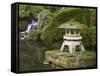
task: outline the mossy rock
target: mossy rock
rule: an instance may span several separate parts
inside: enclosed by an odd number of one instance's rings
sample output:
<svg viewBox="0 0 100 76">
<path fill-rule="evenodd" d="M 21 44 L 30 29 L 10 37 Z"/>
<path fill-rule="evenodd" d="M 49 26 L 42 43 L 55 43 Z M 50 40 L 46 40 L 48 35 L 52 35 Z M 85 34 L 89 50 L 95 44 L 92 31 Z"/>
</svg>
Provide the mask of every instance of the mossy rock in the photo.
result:
<svg viewBox="0 0 100 76">
<path fill-rule="evenodd" d="M 73 68 L 88 67 L 92 67 L 96 65 L 96 53 L 92 51 L 88 51 L 81 53 L 76 52 L 75 54 L 71 54 L 67 52 L 60 52 L 60 50 L 52 50 L 50 51 L 46 51 L 45 54 L 45 58 L 47 62 L 51 64 L 51 63 L 57 67 L 66 68 Z"/>
</svg>

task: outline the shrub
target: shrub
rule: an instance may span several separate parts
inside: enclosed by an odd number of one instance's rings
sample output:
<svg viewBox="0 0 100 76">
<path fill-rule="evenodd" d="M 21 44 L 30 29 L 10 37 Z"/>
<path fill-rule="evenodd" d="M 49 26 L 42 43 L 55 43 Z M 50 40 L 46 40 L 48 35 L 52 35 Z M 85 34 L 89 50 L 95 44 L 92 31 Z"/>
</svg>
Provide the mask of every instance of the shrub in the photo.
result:
<svg viewBox="0 0 100 76">
<path fill-rule="evenodd" d="M 95 38 L 96 36 L 95 29 L 96 31 L 95 26 L 90 26 L 91 18 L 90 13 L 92 12 L 88 9 L 84 8 L 83 9 L 79 8 L 75 9 L 77 8 L 69 8 L 71 9 L 66 8 L 66 10 L 64 7 L 63 9 L 61 9 L 58 11 L 59 12 L 55 14 L 50 23 L 47 23 L 49 24 L 45 27 L 44 28 L 42 31 L 41 38 L 44 40 L 49 40 L 47 41 L 52 42 L 52 44 L 55 42 L 62 41 L 63 39 L 64 30 L 57 28 L 57 27 L 63 23 L 66 23 L 64 22 L 68 21 L 73 18 L 77 21 L 78 21 L 83 24 L 85 24 L 81 27 L 85 28 L 82 30 L 83 41 L 83 45 L 84 43 L 85 48 L 91 49 L 95 48 L 96 42 L 96 38 Z M 87 26 L 84 26 L 85 25 Z"/>
<path fill-rule="evenodd" d="M 24 19 L 25 20 L 21 20 L 20 18 L 19 23 L 19 31 L 25 31 L 27 27 L 28 21 Z"/>
<path fill-rule="evenodd" d="M 39 30 L 33 30 L 29 32 L 27 36 L 27 40 L 34 40 L 38 39 L 39 32 L 40 33 L 42 32 Z"/>
<path fill-rule="evenodd" d="M 86 27 L 88 28 L 84 28 L 81 32 L 83 39 L 82 40 L 83 44 L 86 49 L 95 50 L 96 48 L 96 27 Z"/>
<path fill-rule="evenodd" d="M 89 17 L 91 16 L 88 16 L 89 10 L 87 9 L 78 9 L 80 8 L 76 9 L 75 8 L 71 9 L 62 9 L 57 12 L 59 13 L 56 13 L 56 14 L 53 18 L 49 24 L 48 22 L 48 24 L 43 30 L 41 37 L 43 39 L 45 39 L 53 41 L 57 41 L 61 40 L 64 33 L 64 30 L 58 29 L 57 27 L 61 24 L 66 22 L 67 21 L 68 21 L 73 18 L 77 21 L 78 21 L 85 24 L 88 23 L 87 25 L 89 25 L 89 19 L 90 21 Z M 82 20 L 84 19 L 83 16 L 86 12 L 87 13 L 85 19 L 87 21 Z"/>
</svg>

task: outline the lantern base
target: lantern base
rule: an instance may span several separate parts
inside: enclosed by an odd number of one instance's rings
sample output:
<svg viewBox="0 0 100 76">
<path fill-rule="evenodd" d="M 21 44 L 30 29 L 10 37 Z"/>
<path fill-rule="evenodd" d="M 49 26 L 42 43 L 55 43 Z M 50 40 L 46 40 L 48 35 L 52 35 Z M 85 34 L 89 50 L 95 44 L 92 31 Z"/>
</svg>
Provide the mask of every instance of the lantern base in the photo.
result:
<svg viewBox="0 0 100 76">
<path fill-rule="evenodd" d="M 81 41 L 70 41 L 64 40 L 64 41 L 61 47 L 60 51 L 63 51 L 65 46 L 68 46 L 69 52 L 69 53 L 73 54 L 74 52 L 75 54 L 76 46 L 80 46 L 79 47 L 81 51 L 85 51 L 85 49 Z"/>
</svg>

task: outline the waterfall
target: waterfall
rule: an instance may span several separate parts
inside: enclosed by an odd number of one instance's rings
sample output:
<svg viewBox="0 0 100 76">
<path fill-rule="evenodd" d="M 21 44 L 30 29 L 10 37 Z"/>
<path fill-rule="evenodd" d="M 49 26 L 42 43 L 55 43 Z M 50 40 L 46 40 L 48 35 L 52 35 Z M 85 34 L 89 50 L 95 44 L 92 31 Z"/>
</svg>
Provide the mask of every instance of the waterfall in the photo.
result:
<svg viewBox="0 0 100 76">
<path fill-rule="evenodd" d="M 25 32 L 29 33 L 32 29 L 33 31 L 37 25 L 37 22 L 33 19 L 30 24 L 28 24 L 27 30 Z"/>
<path fill-rule="evenodd" d="M 28 26 L 26 30 L 26 31 L 21 32 L 19 33 L 19 37 L 21 40 L 26 39 L 24 38 L 28 36 L 24 34 L 27 34 L 31 31 L 35 29 L 35 28 L 40 29 L 45 25 L 43 24 L 47 21 L 46 20 L 50 13 L 48 10 L 43 10 L 43 11 L 39 13 L 37 17 L 38 17 L 38 21 L 36 23 L 35 19 L 33 19 L 30 21 L 32 22 L 27 25 Z"/>
<path fill-rule="evenodd" d="M 28 26 L 26 31 L 21 32 L 19 33 L 19 37 L 21 40 L 25 39 L 26 35 L 25 37 L 25 33 L 29 33 L 30 31 L 35 29 L 37 27 L 37 23 L 33 18 L 31 22 L 31 23 L 28 24 L 27 26 Z"/>
</svg>

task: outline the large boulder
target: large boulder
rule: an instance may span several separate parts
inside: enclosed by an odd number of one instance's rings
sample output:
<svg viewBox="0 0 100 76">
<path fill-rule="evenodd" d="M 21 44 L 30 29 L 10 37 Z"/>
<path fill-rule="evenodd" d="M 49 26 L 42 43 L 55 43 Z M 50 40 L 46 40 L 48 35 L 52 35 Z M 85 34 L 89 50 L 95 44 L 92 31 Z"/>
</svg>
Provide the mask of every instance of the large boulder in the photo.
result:
<svg viewBox="0 0 100 76">
<path fill-rule="evenodd" d="M 55 67 L 59 67 L 63 69 L 64 68 L 68 68 L 66 69 L 73 68 L 82 68 L 80 67 L 84 68 L 91 67 L 95 67 L 96 65 L 96 56 L 95 52 L 91 52 L 89 51 L 81 53 L 78 52 L 74 54 L 71 54 L 67 52 L 61 52 L 58 50 L 49 50 L 51 51 L 46 51 L 45 54 L 45 61 L 49 64 L 51 64 L 55 66 Z"/>
</svg>

